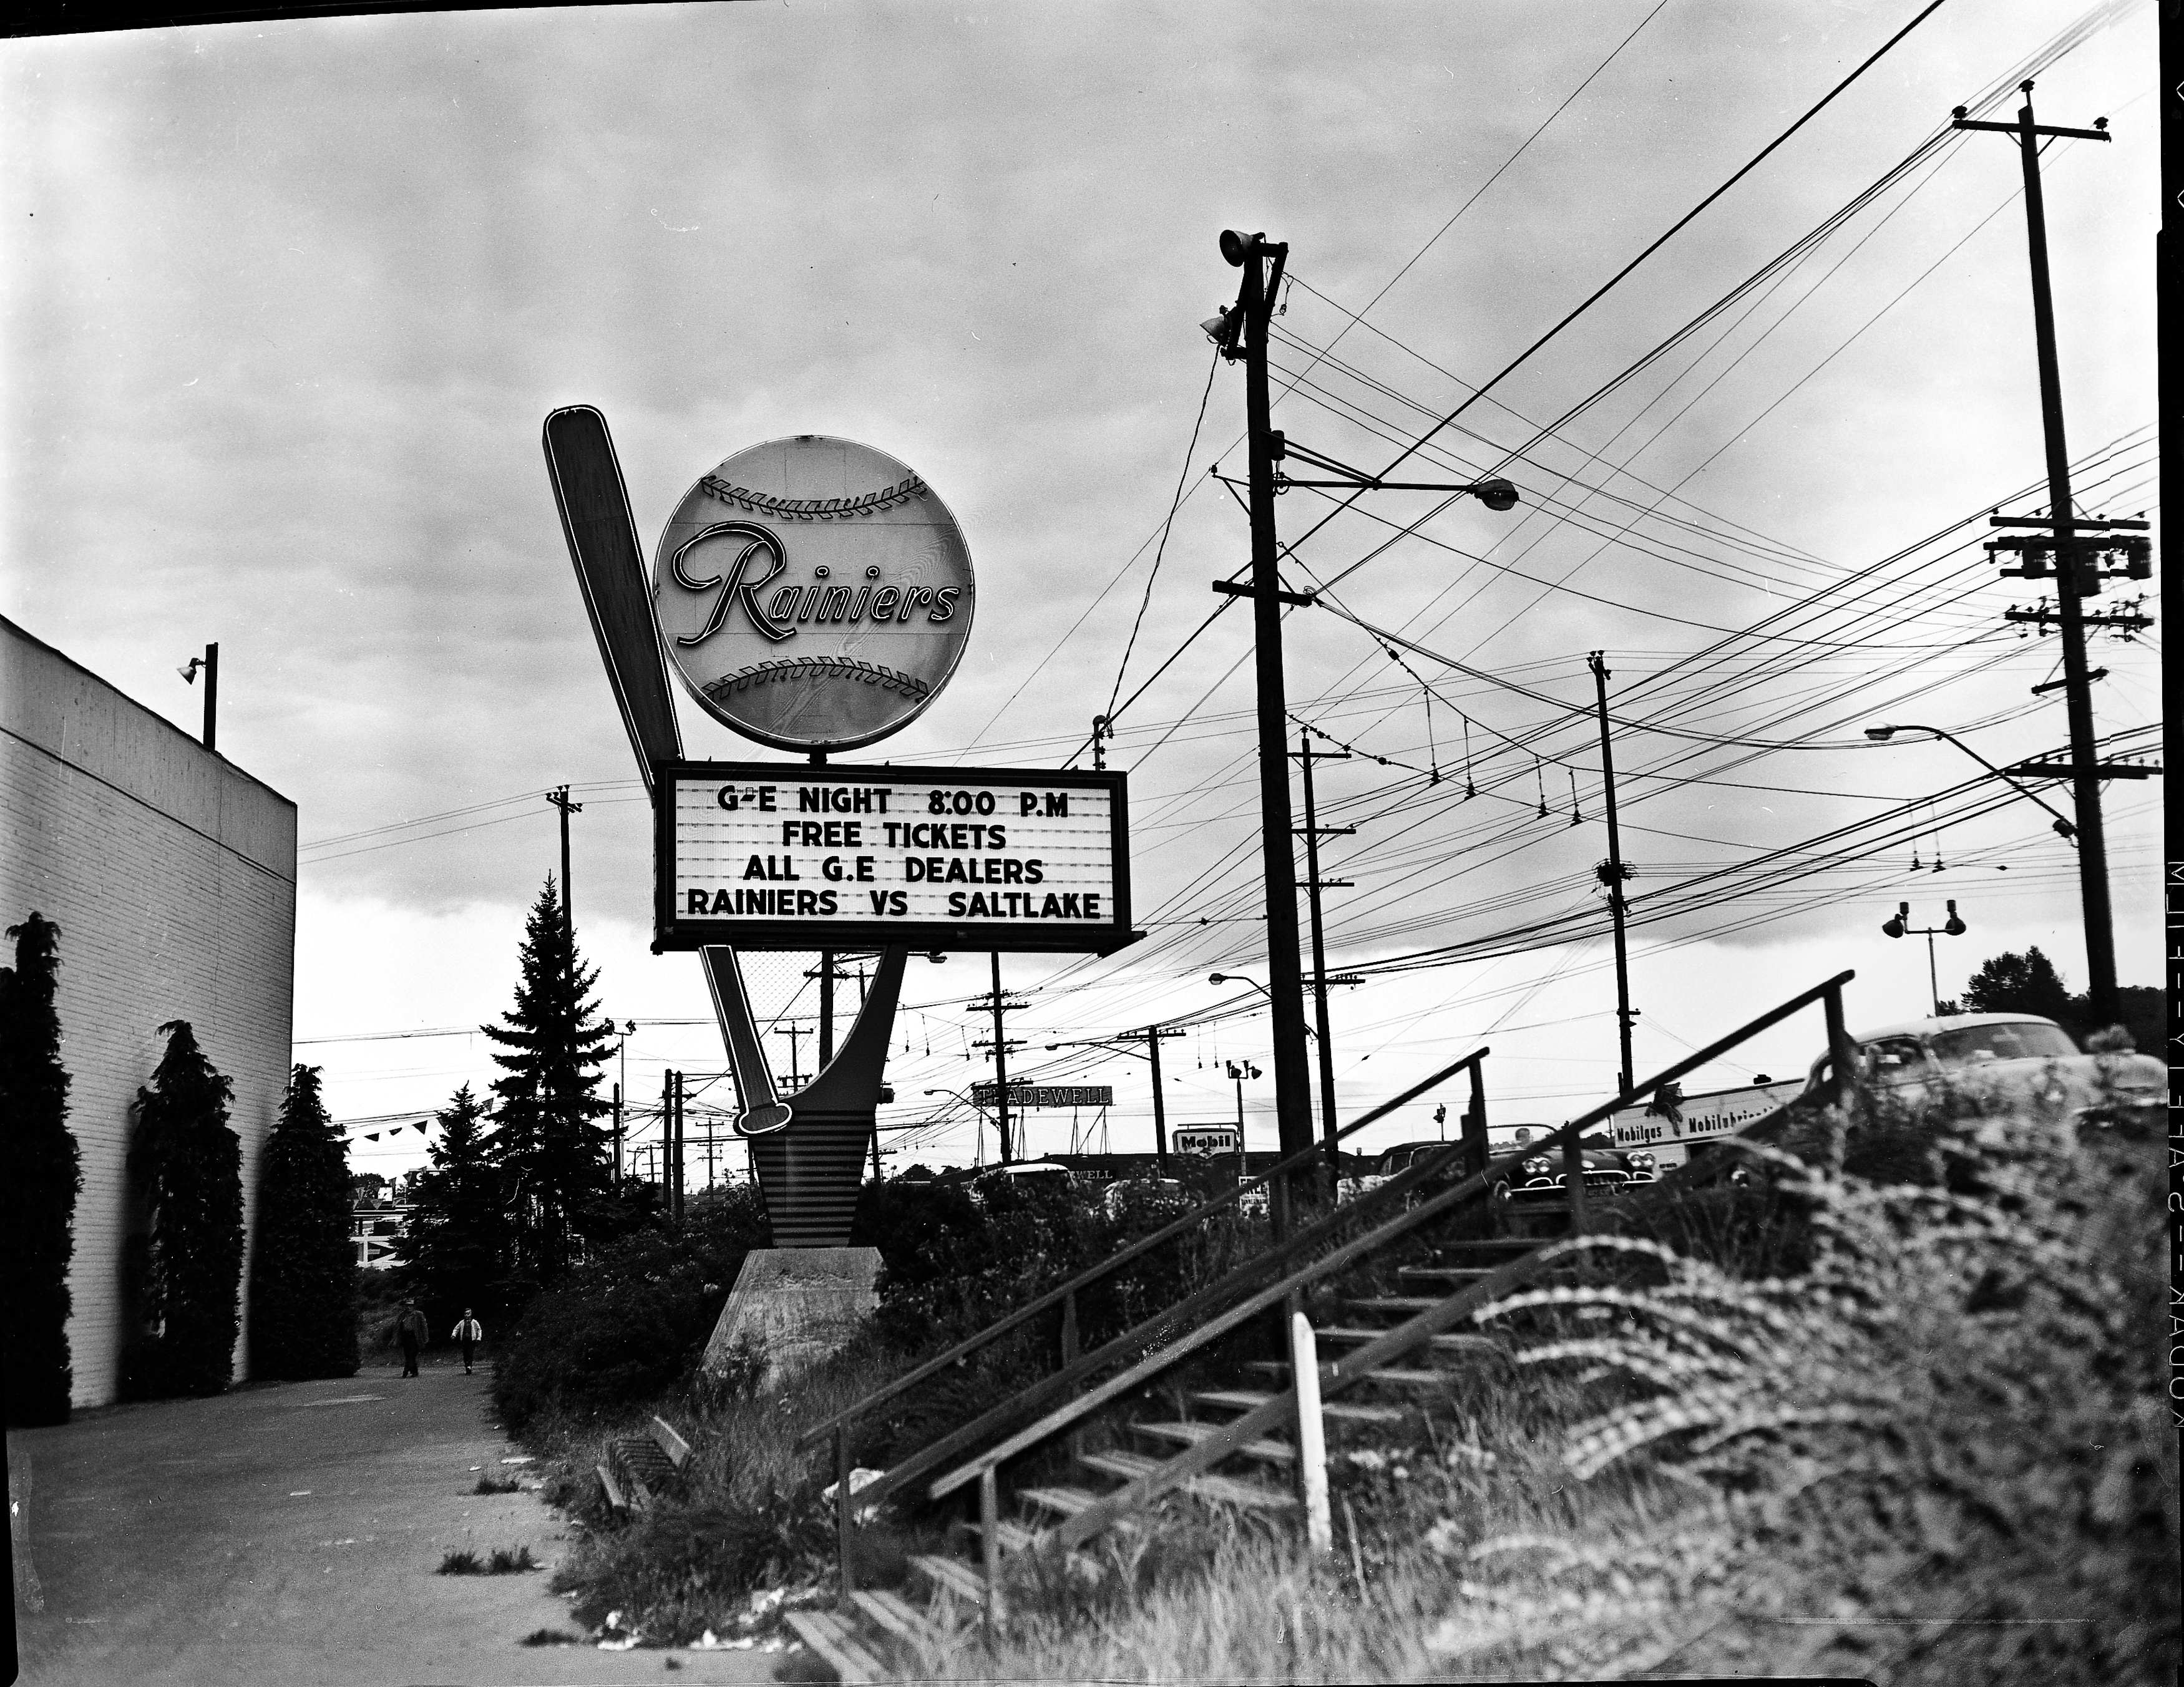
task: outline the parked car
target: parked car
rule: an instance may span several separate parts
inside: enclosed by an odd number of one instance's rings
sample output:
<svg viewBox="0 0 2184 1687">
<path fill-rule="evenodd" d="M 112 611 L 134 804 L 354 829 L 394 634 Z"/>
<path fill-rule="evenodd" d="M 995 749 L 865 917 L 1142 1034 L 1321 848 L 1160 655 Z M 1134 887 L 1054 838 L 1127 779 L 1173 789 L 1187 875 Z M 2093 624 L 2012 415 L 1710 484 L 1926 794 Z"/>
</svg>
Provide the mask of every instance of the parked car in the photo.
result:
<svg viewBox="0 0 2184 1687">
<path fill-rule="evenodd" d="M 1180 1208 L 1189 1203 L 1189 1192 L 1179 1179 L 1164 1177 L 1117 1178 L 1106 1183 L 1101 1195 L 1102 1207 L 1108 1218 L 1118 1218 L 1132 1206 L 1163 1206 Z"/>
<path fill-rule="evenodd" d="M 2065 1111 L 2076 1121 L 2100 1127 L 2130 1122 L 2150 1125 L 2166 1119 L 2167 1073 L 2160 1061 L 2130 1052 L 2082 1053 L 2064 1029 L 2051 1019 L 2023 1013 L 1960 1014 L 1911 1021 L 1855 1036 L 1865 1080 L 1879 1101 L 1975 1116 L 2016 1105 Z M 1815 1099 L 1831 1091 L 1834 1076 L 1831 1056 L 1825 1053 L 1811 1066 L 1806 1094 Z"/>
<path fill-rule="evenodd" d="M 1632 1187 L 1657 1181 L 1658 1172 L 1655 1155 L 1644 1149 L 1618 1149 L 1604 1132 L 1579 1139 L 1585 1192 L 1589 1197 L 1611 1198 Z M 1528 1156 L 1519 1162 L 1514 1175 L 1499 1178 L 1489 1193 L 1496 1201 L 1535 1204 L 1568 1198 L 1563 1152 L 1557 1150 Z M 1552 1133 L 1549 1127 L 1531 1127 L 1534 1136 L 1541 1139 Z M 1505 1151 L 1496 1144 L 1496 1158 Z"/>
</svg>

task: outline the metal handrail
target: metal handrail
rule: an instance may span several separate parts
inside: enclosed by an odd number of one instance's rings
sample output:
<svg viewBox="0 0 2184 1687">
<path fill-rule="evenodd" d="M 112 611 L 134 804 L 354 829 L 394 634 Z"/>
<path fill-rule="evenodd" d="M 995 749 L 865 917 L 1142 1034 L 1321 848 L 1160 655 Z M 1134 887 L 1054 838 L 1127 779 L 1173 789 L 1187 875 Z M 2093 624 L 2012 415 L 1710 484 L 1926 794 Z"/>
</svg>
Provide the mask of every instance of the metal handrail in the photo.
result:
<svg viewBox="0 0 2184 1687">
<path fill-rule="evenodd" d="M 1367 1112 L 1329 1139 L 1290 1155 L 1263 1172 L 1199 1205 L 1166 1226 L 1033 1300 L 946 1350 L 805 1431 L 795 1445 L 806 1447 L 840 1426 L 871 1414 L 878 1407 L 1076 1294 L 1241 1200 L 1245 1194 L 1288 1175 L 1326 1152 L 1333 1144 L 1369 1125 L 1468 1066 L 1474 1071 L 1474 1102 L 1479 1099 L 1476 1071 L 1490 1049 L 1485 1045 L 1396 1097 Z"/>
<path fill-rule="evenodd" d="M 1825 999 L 1839 1087 L 1855 1084 L 1849 1063 L 1841 1058 L 1841 987 L 1856 974 L 1847 970 L 1780 1005 L 1632 1088 L 1567 1123 L 1543 1139 L 1514 1150 L 1381 1225 L 1268 1285 L 1214 1318 L 933 1482 L 929 1496 L 939 1499 L 1067 1429 L 1112 1400 L 1136 1389 L 1272 1306 L 1402 1237 L 1457 1205 L 1490 1188 L 1502 1171 L 1558 1146 L 1573 1154 L 1584 1131 L 1805 1007 Z M 1351 1205 L 1361 1209 L 1377 1198 L 1407 1190 L 1451 1165 L 1468 1144 L 1457 1143 L 1414 1165 L 1411 1170 Z M 1160 1469 L 1190 1462 L 1196 1474 L 1195 1455 L 1251 1423 L 1253 1435 L 1273 1422 L 1271 1401 Z M 1150 1473 L 1071 1520 L 1071 1525 L 1141 1500 L 1139 1490 L 1156 1473 Z M 1329 1221 L 1323 1221 L 1275 1252 L 1286 1254 L 1325 1234 Z M 1571 1189 L 1574 1206 L 1580 1201 L 1581 1177 Z M 1248 1264 L 1226 1281 L 1233 1284 L 1253 1268 Z M 1073 1539 L 1085 1534 L 1072 1528 Z"/>
</svg>

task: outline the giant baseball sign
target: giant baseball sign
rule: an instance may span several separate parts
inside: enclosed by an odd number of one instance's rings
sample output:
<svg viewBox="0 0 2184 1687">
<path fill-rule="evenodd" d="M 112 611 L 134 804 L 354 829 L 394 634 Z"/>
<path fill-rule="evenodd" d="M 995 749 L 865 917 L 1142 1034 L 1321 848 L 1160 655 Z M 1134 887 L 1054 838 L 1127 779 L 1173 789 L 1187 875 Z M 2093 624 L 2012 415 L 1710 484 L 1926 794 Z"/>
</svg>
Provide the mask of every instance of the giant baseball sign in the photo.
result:
<svg viewBox="0 0 2184 1687">
<path fill-rule="evenodd" d="M 755 445 L 727 459 L 688 492 L 662 534 L 654 568 L 653 605 L 663 645 L 680 678 L 705 709 L 733 730 L 772 748 L 798 751 L 850 749 L 882 739 L 916 718 L 948 682 L 967 644 L 975 599 L 968 548 L 943 501 L 904 463 L 874 448 L 833 437 L 801 436 Z"/>
</svg>

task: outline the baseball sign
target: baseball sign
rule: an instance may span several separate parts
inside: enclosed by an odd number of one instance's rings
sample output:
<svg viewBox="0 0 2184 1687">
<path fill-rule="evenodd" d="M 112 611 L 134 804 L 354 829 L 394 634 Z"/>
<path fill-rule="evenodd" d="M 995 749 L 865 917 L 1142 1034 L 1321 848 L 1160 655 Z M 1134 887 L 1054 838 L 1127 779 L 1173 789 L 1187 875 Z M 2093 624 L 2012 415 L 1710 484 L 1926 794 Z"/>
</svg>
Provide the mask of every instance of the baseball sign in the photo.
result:
<svg viewBox="0 0 2184 1687">
<path fill-rule="evenodd" d="M 922 479 L 900 460 L 868 446 L 827 436 L 800 436 L 760 443 L 727 459 L 686 493 L 661 536 L 653 571 L 653 606 L 663 647 L 682 682 L 711 715 L 737 732 L 772 748 L 799 752 L 847 750 L 873 743 L 902 728 L 925 709 L 951 676 L 967 641 L 976 594 L 967 547 L 951 513 Z"/>
</svg>

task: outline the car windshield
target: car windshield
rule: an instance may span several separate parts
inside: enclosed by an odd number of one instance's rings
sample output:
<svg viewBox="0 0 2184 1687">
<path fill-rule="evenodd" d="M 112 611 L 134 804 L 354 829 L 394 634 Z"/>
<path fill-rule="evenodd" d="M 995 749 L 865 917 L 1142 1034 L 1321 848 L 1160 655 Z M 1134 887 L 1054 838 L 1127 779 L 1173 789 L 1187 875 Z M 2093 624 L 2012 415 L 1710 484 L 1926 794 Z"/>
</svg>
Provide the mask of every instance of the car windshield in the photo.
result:
<svg viewBox="0 0 2184 1687">
<path fill-rule="evenodd" d="M 1942 1031 L 1929 1039 L 1934 1054 L 1946 1066 L 1961 1066 L 1993 1060 L 2071 1056 L 2080 1052 L 2067 1033 L 2055 1025 L 2035 1022 L 1997 1023 Z"/>
</svg>

